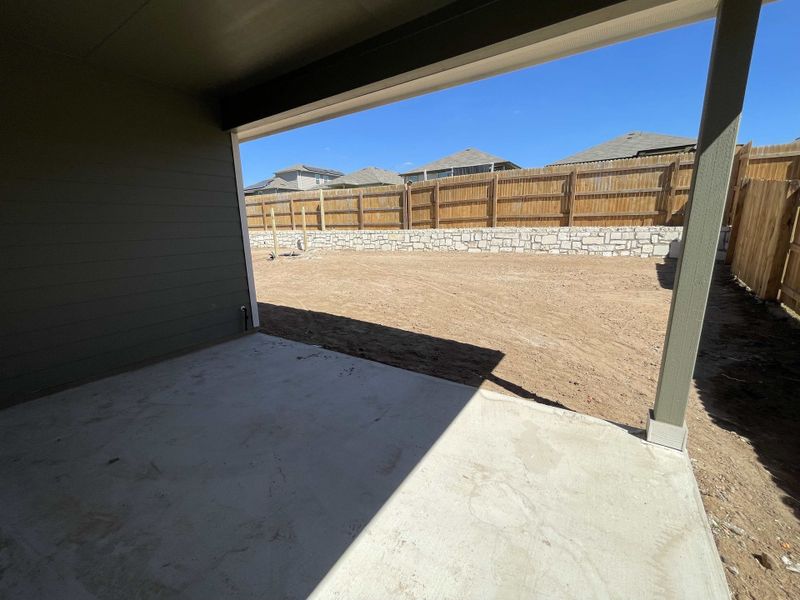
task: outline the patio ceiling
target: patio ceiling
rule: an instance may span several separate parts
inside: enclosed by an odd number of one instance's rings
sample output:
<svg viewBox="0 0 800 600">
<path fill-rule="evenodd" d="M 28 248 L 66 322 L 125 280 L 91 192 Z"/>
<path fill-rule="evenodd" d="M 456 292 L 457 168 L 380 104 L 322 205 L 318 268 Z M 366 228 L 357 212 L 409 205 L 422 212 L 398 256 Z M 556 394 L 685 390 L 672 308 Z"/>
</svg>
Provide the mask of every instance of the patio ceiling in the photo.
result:
<svg viewBox="0 0 800 600">
<path fill-rule="evenodd" d="M 374 1 L 198 0 L 192 2 L 124 0 L 96 3 L 85 0 L 67 3 L 34 0 L 2 4 L 1 37 L 64 54 L 110 71 L 117 71 L 190 93 L 207 95 L 223 101 L 222 125 L 245 139 L 528 65 L 711 16 L 716 0 L 585 0 L 581 2 L 510 0 L 386 0 Z"/>
<path fill-rule="evenodd" d="M 125 0 L 62 2 L 31 0 L 25 2 L 3 3 L 0 32 L 3 36 L 84 60 L 100 67 L 121 71 L 161 84 L 191 92 L 214 93 L 244 85 L 253 77 L 269 79 L 318 59 L 445 5 L 449 0 L 383 0 L 364 2 L 357 0 L 302 0 L 217 0 L 167 1 Z"/>
</svg>

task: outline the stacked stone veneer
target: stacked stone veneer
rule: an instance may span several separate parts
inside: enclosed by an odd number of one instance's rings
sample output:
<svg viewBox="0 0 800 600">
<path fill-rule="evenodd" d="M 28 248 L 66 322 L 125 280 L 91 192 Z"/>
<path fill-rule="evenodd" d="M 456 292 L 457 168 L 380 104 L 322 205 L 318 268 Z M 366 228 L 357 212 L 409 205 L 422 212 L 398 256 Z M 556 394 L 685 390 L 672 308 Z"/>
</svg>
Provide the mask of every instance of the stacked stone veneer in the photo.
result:
<svg viewBox="0 0 800 600">
<path fill-rule="evenodd" d="M 590 227 L 522 228 L 434 229 L 404 230 L 333 230 L 308 232 L 310 249 L 372 251 L 425 251 L 502 252 L 553 254 L 653 257 L 677 257 L 682 233 L 682 227 L 647 226 L 643 227 Z M 278 231 L 280 248 L 298 248 L 302 243 L 302 231 Z M 271 231 L 250 231 L 250 247 L 272 248 L 273 242 Z M 730 233 L 728 228 L 724 228 L 720 233 L 717 258 L 723 259 Z"/>
</svg>

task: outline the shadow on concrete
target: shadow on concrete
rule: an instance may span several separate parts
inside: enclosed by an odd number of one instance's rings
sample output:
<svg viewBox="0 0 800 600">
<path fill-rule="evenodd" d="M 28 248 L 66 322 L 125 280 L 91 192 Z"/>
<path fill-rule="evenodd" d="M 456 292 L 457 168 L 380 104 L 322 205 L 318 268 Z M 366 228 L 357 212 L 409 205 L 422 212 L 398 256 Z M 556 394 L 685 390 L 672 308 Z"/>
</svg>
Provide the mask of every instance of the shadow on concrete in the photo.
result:
<svg viewBox="0 0 800 600">
<path fill-rule="evenodd" d="M 470 400 L 475 390 L 372 363 L 360 362 L 278 338 L 254 335 L 129 373 L 96 382 L 0 412 L 0 548 L 7 549 L 8 567 L 0 578 L 0 592 L 13 589 L 15 597 L 74 597 L 66 590 L 80 588 L 99 595 L 112 588 L 116 597 L 175 597 L 200 598 L 255 597 L 280 599 L 307 598 Z M 474 383 L 503 359 L 501 352 L 334 317 L 262 305 L 268 330 L 280 321 L 282 335 L 319 343 L 325 331 L 336 347 L 367 358 L 381 352 L 442 364 L 449 374 Z M 35 523 L 42 533 L 11 540 L 8 532 L 28 531 L 25 523 Z M 87 456 L 85 448 L 97 446 L 103 450 Z M 68 473 L 69 485 L 58 482 Z"/>
<path fill-rule="evenodd" d="M 571 410 L 560 403 L 541 396 L 514 383 L 496 376 L 493 371 L 505 354 L 499 351 L 336 315 L 259 302 L 259 314 L 263 333 L 319 346 L 327 349 L 479 388 L 484 381 L 491 381 L 511 394 L 546 405 Z"/>
<path fill-rule="evenodd" d="M 800 518 L 800 470 L 797 465 L 800 454 L 800 323 L 774 303 L 761 302 L 736 282 L 727 266 L 718 262 L 715 269 L 695 371 L 695 382 L 701 402 L 714 423 L 749 440 L 759 459 L 785 494 L 784 500 Z M 659 280 L 664 288 L 673 289 L 676 261 L 656 265 Z"/>
</svg>

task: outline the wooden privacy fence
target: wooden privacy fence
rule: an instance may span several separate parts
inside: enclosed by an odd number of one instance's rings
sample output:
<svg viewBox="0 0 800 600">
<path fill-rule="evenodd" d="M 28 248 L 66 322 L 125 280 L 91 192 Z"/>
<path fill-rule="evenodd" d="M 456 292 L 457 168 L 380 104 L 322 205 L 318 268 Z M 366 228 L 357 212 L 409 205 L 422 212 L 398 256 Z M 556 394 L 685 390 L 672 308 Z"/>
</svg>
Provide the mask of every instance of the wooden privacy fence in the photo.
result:
<svg viewBox="0 0 800 600">
<path fill-rule="evenodd" d="M 768 300 L 778 299 L 794 310 L 800 312 L 800 223 L 800 181 L 775 181 L 747 179 L 740 186 L 737 206 L 734 217 L 733 230 L 737 232 L 736 239 L 732 239 L 728 255 L 732 257 L 731 272 L 750 288 L 758 297 Z"/>
<path fill-rule="evenodd" d="M 680 224 L 691 177 L 692 154 L 611 161 L 576 166 L 565 170 L 563 166 L 485 173 L 418 182 L 406 187 L 402 185 L 355 189 L 312 191 L 247 197 L 246 208 L 249 228 L 267 230 L 270 210 L 274 208 L 277 228 L 282 229 L 298 229 L 300 209 L 305 206 L 309 227 L 317 229 L 378 229 L 562 226 L 573 225 L 617 225 Z"/>
<path fill-rule="evenodd" d="M 277 229 L 300 229 L 303 209 L 305 209 L 307 227 L 313 229 L 399 229 L 403 228 L 406 221 L 404 200 L 405 192 L 403 186 L 382 186 L 367 188 L 299 192 L 284 194 L 251 196 L 247 197 L 246 208 L 249 229 L 267 229 L 270 225 L 270 211 L 273 210 Z"/>
<path fill-rule="evenodd" d="M 277 229 L 299 229 L 301 209 L 305 208 L 308 227 L 314 229 L 382 229 L 577 226 L 681 225 L 692 176 L 694 155 L 686 153 L 486 173 L 417 182 L 407 187 L 402 185 L 352 189 L 297 192 L 247 197 L 246 208 L 249 228 L 268 230 L 270 209 L 274 210 Z M 736 206 L 738 191 L 745 178 L 788 180 L 800 178 L 800 143 L 755 148 L 748 144 L 738 149 L 734 164 L 728 207 Z"/>
<path fill-rule="evenodd" d="M 653 157 L 581 165 L 566 169 L 562 166 L 479 174 L 415 183 L 408 190 L 411 227 L 445 228 L 454 227 L 495 227 L 647 225 L 680 222 L 689 187 L 692 155 L 676 155 L 669 157 Z"/>
</svg>

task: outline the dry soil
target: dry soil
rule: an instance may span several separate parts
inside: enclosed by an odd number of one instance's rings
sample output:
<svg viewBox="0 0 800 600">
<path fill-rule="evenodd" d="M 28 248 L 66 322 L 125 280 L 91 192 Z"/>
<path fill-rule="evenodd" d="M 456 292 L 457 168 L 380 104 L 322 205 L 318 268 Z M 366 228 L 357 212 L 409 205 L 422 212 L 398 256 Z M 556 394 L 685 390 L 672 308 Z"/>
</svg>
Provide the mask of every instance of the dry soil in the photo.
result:
<svg viewBox="0 0 800 600">
<path fill-rule="evenodd" d="M 305 256 L 269 261 L 267 252 L 256 251 L 254 258 L 262 327 L 266 332 L 416 371 L 492 389 L 599 417 L 641 430 L 654 397 L 674 275 L 674 263 L 642 259 L 501 254 L 312 252 Z M 800 329 L 795 318 L 778 308 L 760 303 L 734 282 L 722 266 L 715 276 L 687 417 L 690 456 L 732 592 L 736 598 L 800 598 L 800 574 L 785 569 L 781 556 L 800 563 Z"/>
</svg>

